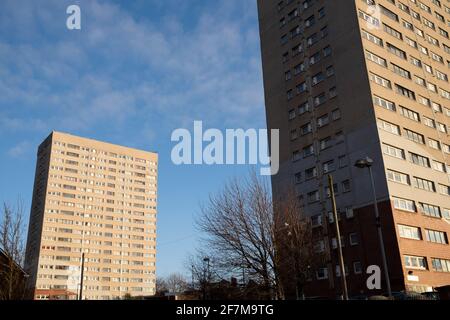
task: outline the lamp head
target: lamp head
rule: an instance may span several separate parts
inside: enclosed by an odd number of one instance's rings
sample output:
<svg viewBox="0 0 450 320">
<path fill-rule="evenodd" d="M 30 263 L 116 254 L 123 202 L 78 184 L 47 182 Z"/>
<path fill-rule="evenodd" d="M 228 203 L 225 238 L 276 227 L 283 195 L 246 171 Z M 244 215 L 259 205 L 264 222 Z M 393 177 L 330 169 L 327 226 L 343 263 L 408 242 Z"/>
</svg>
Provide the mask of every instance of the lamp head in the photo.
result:
<svg viewBox="0 0 450 320">
<path fill-rule="evenodd" d="M 367 168 L 372 166 L 373 164 L 373 160 L 371 158 L 367 157 L 366 158 L 360 159 L 355 162 L 355 167 L 362 168 Z"/>
</svg>

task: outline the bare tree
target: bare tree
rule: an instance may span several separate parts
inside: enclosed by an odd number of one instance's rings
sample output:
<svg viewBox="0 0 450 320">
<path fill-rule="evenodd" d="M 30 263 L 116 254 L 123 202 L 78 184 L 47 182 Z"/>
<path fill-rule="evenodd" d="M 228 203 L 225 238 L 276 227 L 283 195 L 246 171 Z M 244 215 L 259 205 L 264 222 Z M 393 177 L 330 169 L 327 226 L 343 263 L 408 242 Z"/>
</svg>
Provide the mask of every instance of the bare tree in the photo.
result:
<svg viewBox="0 0 450 320">
<path fill-rule="evenodd" d="M 187 281 L 186 281 L 184 276 L 178 273 L 173 273 L 168 276 L 165 281 L 166 282 L 169 293 L 176 294 L 183 293 L 188 287 Z"/>
<path fill-rule="evenodd" d="M 326 255 L 321 253 L 317 245 L 312 231 L 311 220 L 304 217 L 300 214 L 301 210 L 300 204 L 294 192 L 291 190 L 284 193 L 284 197 L 273 202 L 274 207 L 275 223 L 276 232 L 275 233 L 276 244 L 275 249 L 278 254 L 278 267 L 279 277 L 286 295 L 289 291 L 294 291 L 296 299 L 304 298 L 304 294 L 303 290 L 306 283 L 312 276 L 312 272 L 326 260 Z"/>
<path fill-rule="evenodd" d="M 220 277 L 221 272 L 217 269 L 217 265 L 209 253 L 205 253 L 203 250 L 198 250 L 196 254 L 190 256 L 186 264 L 191 273 L 192 278 L 191 281 L 191 289 L 195 290 L 199 290 L 201 294 L 201 297 L 204 301 L 209 295 L 209 291 L 211 284 L 215 281 L 222 280 L 221 275 Z"/>
<path fill-rule="evenodd" d="M 23 232 L 24 228 L 23 221 L 23 203 L 19 200 L 16 207 L 14 208 L 4 202 L 1 218 L 0 216 L 0 248 L 3 252 L 0 262 L 0 300 L 18 300 L 24 298 L 26 285 L 25 282 L 26 278 L 22 268 L 24 261 L 25 250 L 23 238 Z"/>
<path fill-rule="evenodd" d="M 297 197 L 293 196 L 273 201 L 268 182 L 259 178 L 253 173 L 250 178 L 240 180 L 235 179 L 228 183 L 220 193 L 211 196 L 207 205 L 202 208 L 202 214 L 197 222 L 199 229 L 206 234 L 205 242 L 212 254 L 224 270 L 237 274 L 242 272 L 242 268 L 246 269 L 248 277 L 258 283 L 270 293 L 271 298 L 284 299 L 284 292 L 282 278 L 288 278 L 282 273 L 296 273 L 299 287 L 301 283 L 299 274 L 306 274 L 306 270 L 313 265 L 313 258 L 310 254 L 313 250 L 314 243 L 309 230 L 310 225 L 302 217 Z"/>
<path fill-rule="evenodd" d="M 159 296 L 163 296 L 169 291 L 168 288 L 167 283 L 165 279 L 161 277 L 157 277 L 156 280 L 156 295 Z"/>
</svg>

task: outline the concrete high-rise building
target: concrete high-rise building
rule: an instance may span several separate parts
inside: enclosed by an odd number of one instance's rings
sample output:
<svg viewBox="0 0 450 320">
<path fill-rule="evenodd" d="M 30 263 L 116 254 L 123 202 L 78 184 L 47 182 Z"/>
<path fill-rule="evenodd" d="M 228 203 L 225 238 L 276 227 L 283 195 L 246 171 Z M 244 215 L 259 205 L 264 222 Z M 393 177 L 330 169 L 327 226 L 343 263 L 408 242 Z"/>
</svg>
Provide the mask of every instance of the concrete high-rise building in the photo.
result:
<svg viewBox="0 0 450 320">
<path fill-rule="evenodd" d="M 327 253 L 329 260 L 315 272 L 306 289 L 308 295 L 333 296 L 341 294 L 340 275 L 327 181 L 327 174 L 333 174 L 337 196 L 344 256 L 350 294 L 375 293 L 366 287 L 366 268 L 371 265 L 383 266 L 377 234 L 371 182 L 368 170 L 355 167 L 355 161 L 369 156 L 374 162 L 372 167 L 391 283 L 393 290 L 431 291 L 436 287 L 450 284 L 450 141 L 449 137 L 450 111 L 450 30 L 450 1 L 444 0 L 258 0 L 267 121 L 269 129 L 280 129 L 280 173 L 272 178 L 274 195 L 280 195 L 286 186 L 295 186 L 302 204 L 304 214 L 311 216 L 318 249 Z M 382 292 L 387 291 L 382 271 Z"/>
<path fill-rule="evenodd" d="M 25 269 L 30 274 L 29 285 L 36 299 L 75 299 L 80 295 L 81 266 L 84 262 L 82 299 L 118 299 L 128 294 L 132 296 L 147 296 L 155 293 L 156 232 L 157 194 L 157 154 L 57 132 L 53 132 L 39 145 L 27 243 Z"/>
</svg>

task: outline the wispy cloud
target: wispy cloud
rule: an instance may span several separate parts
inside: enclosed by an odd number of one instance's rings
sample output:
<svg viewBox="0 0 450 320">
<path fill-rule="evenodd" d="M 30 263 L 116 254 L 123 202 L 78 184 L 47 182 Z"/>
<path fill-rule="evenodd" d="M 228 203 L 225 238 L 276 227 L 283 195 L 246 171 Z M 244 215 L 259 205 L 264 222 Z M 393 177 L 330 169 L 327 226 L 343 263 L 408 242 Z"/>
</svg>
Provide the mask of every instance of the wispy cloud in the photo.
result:
<svg viewBox="0 0 450 320">
<path fill-rule="evenodd" d="M 261 114 L 263 99 L 259 60 L 254 58 L 258 51 L 257 27 L 254 23 L 256 11 L 254 1 L 246 0 L 222 0 L 201 11 L 195 19 L 187 24 L 175 16 L 167 15 L 158 24 L 150 19 L 138 19 L 119 5 L 100 1 L 80 1 L 83 15 L 82 31 L 77 33 L 64 30 L 65 13 L 64 6 L 66 1 L 48 1 L 38 6 L 29 2 L 19 10 L 15 2 L 6 1 L 1 18 L 12 16 L 18 20 L 13 23 L 9 18 L 0 25 L 5 28 L 2 33 L 18 31 L 28 27 L 28 31 L 20 33 L 19 41 L 7 41 L 3 34 L 0 43 L 0 106 L 9 119 L 25 116 L 13 111 L 15 105 L 22 105 L 28 117 L 36 123 L 44 122 L 50 127 L 63 126 L 69 130 L 88 131 L 94 127 L 121 130 L 131 122 L 142 124 L 143 130 L 147 130 L 145 123 L 157 119 L 157 125 L 167 129 L 195 119 L 202 119 L 212 125 L 230 125 L 241 126 L 263 124 L 263 117 L 254 117 L 256 112 Z M 236 8 L 240 9 L 245 14 L 236 14 Z M 41 34 L 48 34 L 48 38 L 41 38 Z"/>
<path fill-rule="evenodd" d="M 28 152 L 29 152 L 32 147 L 31 143 L 28 141 L 23 141 L 19 143 L 11 148 L 7 151 L 7 155 L 14 158 L 18 158 L 23 156 L 24 155 Z"/>
</svg>

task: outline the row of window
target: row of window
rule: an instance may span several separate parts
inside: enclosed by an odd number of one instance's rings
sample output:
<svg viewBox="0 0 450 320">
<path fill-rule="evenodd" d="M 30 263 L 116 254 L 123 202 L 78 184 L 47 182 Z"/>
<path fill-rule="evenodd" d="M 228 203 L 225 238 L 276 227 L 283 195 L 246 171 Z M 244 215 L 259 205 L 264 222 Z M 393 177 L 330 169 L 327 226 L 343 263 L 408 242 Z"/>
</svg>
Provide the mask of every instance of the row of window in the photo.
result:
<svg viewBox="0 0 450 320">
<path fill-rule="evenodd" d="M 53 144 L 55 146 L 73 150 L 77 151 L 81 151 L 88 152 L 92 154 L 113 158 L 125 160 L 129 161 L 133 161 L 140 164 L 148 164 L 152 166 L 156 166 L 157 164 L 156 162 L 127 155 L 114 153 L 115 152 L 108 152 L 101 150 L 96 149 L 63 142 L 59 141 L 54 141 Z M 73 153 L 72 151 L 68 151 L 68 153 Z M 94 160 L 96 159 L 91 159 Z"/>
<path fill-rule="evenodd" d="M 415 35 L 423 38 L 433 45 L 440 48 L 440 42 L 429 34 L 415 26 L 410 22 L 403 19 L 399 19 L 398 15 L 381 5 L 378 5 L 379 11 L 386 16 L 397 23 L 401 23 L 403 27 L 415 33 Z M 439 35 L 449 40 L 449 34 L 446 29 L 439 27 L 436 28 L 435 24 L 431 21 L 421 16 L 416 12 L 410 9 L 405 4 L 399 8 L 408 10 L 403 10 L 407 12 L 417 21 L 435 32 L 438 32 Z M 381 28 L 382 24 L 379 19 L 368 14 L 362 10 L 358 10 L 358 16 L 370 24 L 375 28 Z M 386 24 L 383 24 L 385 31 L 397 38 L 404 40 L 400 32 Z M 450 47 L 442 42 L 444 51 L 450 52 Z M 441 21 L 445 19 L 442 15 L 436 12 L 436 17 Z M 374 1 L 362 0 L 369 3 L 372 6 L 376 5 Z"/>
<path fill-rule="evenodd" d="M 437 206 L 425 203 L 419 202 L 419 207 L 421 212 L 425 215 L 438 218 L 442 217 L 450 221 L 450 209 L 446 208 L 441 208 Z M 418 211 L 417 209 L 416 202 L 413 200 L 396 197 L 393 197 L 392 200 L 395 208 L 399 210 L 406 211 L 414 213 Z"/>
<path fill-rule="evenodd" d="M 415 188 L 431 192 L 436 192 L 436 185 L 433 181 L 418 177 L 414 176 L 410 177 L 410 175 L 401 172 L 388 169 L 387 172 L 387 176 L 388 180 L 398 183 L 406 185 L 415 187 Z"/>
<path fill-rule="evenodd" d="M 396 104 L 389 100 L 378 95 L 373 95 L 373 101 L 374 105 L 384 108 L 391 111 L 395 112 L 399 111 L 400 115 L 413 121 L 417 122 L 422 123 L 426 126 L 437 130 L 443 133 L 448 133 L 449 129 L 448 130 L 447 125 L 436 120 L 422 115 L 422 116 L 417 112 L 401 105 L 396 106 Z M 450 109 L 445 107 L 444 108 L 439 104 L 433 102 L 433 110 L 442 112 L 444 110 L 446 116 L 450 117 Z M 380 84 L 382 81 L 389 81 L 384 84 L 390 83 L 390 81 L 383 78 L 378 76 L 371 72 L 370 75 L 370 80 Z"/>
<path fill-rule="evenodd" d="M 446 153 L 450 153 L 449 150 L 449 146 L 436 140 L 429 138 L 426 139 L 424 135 L 407 128 L 403 128 L 403 136 L 407 139 L 419 144 L 425 145 L 428 139 L 428 146 L 432 147 L 433 149 L 442 150 Z M 387 121 L 379 118 L 377 120 L 377 125 L 379 129 L 390 133 L 398 136 L 402 136 L 402 131 L 399 125 Z"/>
<path fill-rule="evenodd" d="M 448 240 L 447 233 L 442 231 L 428 229 L 424 229 L 425 237 L 423 237 L 421 227 L 409 226 L 399 224 L 398 227 L 399 235 L 401 238 L 417 240 L 423 240 L 424 238 L 429 242 L 441 244 L 448 244 Z"/>
<path fill-rule="evenodd" d="M 429 270 L 427 259 L 426 257 L 418 256 L 404 255 L 404 263 L 406 268 L 412 269 Z M 436 272 L 450 272 L 450 260 L 438 258 L 431 258 L 431 262 L 432 270 Z"/>
<path fill-rule="evenodd" d="M 346 193 L 351 191 L 351 184 L 350 180 L 344 180 L 339 184 L 334 184 L 333 188 L 335 193 L 338 194 L 339 192 Z M 316 203 L 317 202 L 321 201 L 321 197 L 320 190 L 315 190 L 310 192 L 306 193 L 306 200 L 308 204 Z M 329 199 L 331 192 L 329 188 L 329 187 L 325 187 L 324 190 L 324 196 Z M 304 202 L 304 196 L 300 194 L 299 199 L 300 203 L 303 204 Z M 308 169 L 305 171 L 305 175 L 309 175 L 308 171 L 311 170 L 316 170 L 316 168 L 311 168 L 313 169 Z"/>
<path fill-rule="evenodd" d="M 417 94 L 414 91 L 402 86 L 395 84 L 395 91 L 400 94 L 410 99 L 418 102 L 422 104 L 427 106 L 431 106 L 428 98 Z M 450 92 L 429 82 L 426 82 L 422 77 L 415 76 L 414 81 L 421 85 L 426 87 L 428 91 L 436 94 L 440 94 L 443 98 L 450 100 Z M 387 59 L 381 57 L 367 50 L 366 51 L 366 59 L 379 65 L 385 68 L 388 68 L 388 63 Z M 412 80 L 411 72 L 393 63 L 390 64 L 390 65 L 393 72 L 407 79 Z M 426 64 L 422 64 L 420 60 L 413 58 L 416 60 L 410 60 L 414 63 L 420 63 L 421 67 L 423 65 L 425 69 L 433 76 L 436 75 L 432 67 Z M 391 89 L 392 87 L 388 79 L 379 78 L 374 81 L 386 87 Z M 447 79 L 447 75 L 437 70 L 436 77 L 438 73 L 443 79 Z"/>
</svg>

